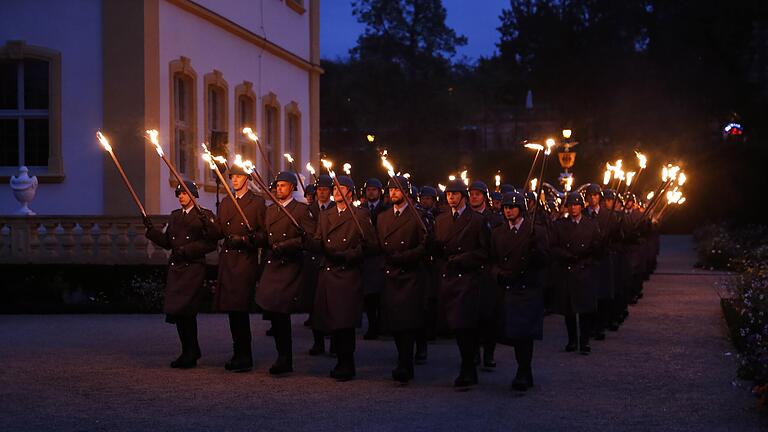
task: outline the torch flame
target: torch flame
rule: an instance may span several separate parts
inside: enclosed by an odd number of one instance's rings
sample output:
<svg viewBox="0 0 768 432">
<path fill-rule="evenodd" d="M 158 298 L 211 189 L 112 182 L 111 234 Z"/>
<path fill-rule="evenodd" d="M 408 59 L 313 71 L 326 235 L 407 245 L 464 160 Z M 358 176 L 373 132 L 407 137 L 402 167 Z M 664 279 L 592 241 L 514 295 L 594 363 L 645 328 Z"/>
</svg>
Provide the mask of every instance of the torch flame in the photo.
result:
<svg viewBox="0 0 768 432">
<path fill-rule="evenodd" d="M 467 186 L 469 186 L 470 179 L 469 179 L 467 175 L 468 171 L 466 170 L 465 170 L 460 173 L 460 177 Z"/>
<path fill-rule="evenodd" d="M 253 172 L 254 168 L 254 164 L 249 160 L 243 160 L 241 155 L 240 154 L 236 154 L 234 159 L 233 164 L 236 165 L 240 167 L 250 175 Z"/>
<path fill-rule="evenodd" d="M 545 141 L 546 146 L 545 155 L 547 155 L 547 156 L 551 154 L 551 150 L 556 144 L 555 140 L 551 138 L 550 138 Z"/>
<path fill-rule="evenodd" d="M 111 153 L 113 151 L 111 146 L 109 143 L 108 139 L 103 135 L 101 131 L 97 131 L 96 136 L 101 145 L 103 146 L 105 150 Z"/>
<path fill-rule="evenodd" d="M 536 178 L 535 178 L 530 181 L 531 189 L 533 191 L 535 191 L 538 183 L 538 179 Z"/>
<path fill-rule="evenodd" d="M 368 134 L 366 137 L 369 143 L 373 143 L 375 139 L 375 136 L 371 134 Z"/>
<path fill-rule="evenodd" d="M 498 188 L 500 186 L 501 178 L 502 177 L 498 174 L 496 175 L 495 176 L 495 184 Z"/>
<path fill-rule="evenodd" d="M 610 181 L 611 177 L 611 169 L 606 169 L 604 172 L 603 183 L 604 185 L 608 185 Z"/>
<path fill-rule="evenodd" d="M 409 179 L 410 179 L 411 176 L 410 173 L 406 173 L 402 175 L 404 176 L 402 177 Z"/>
<path fill-rule="evenodd" d="M 627 186 L 631 186 L 633 178 L 635 177 L 636 173 L 637 172 L 631 171 L 626 173 L 626 184 Z"/>
<path fill-rule="evenodd" d="M 574 180 L 572 176 L 568 176 L 570 177 L 566 177 L 565 182 L 565 187 L 566 191 L 570 192 L 572 187 L 573 183 Z"/>
<path fill-rule="evenodd" d="M 315 174 L 315 170 L 309 161 L 306 165 L 306 169 L 310 172 L 310 174 L 314 175 Z"/>
<path fill-rule="evenodd" d="M 286 153 L 282 156 L 284 156 L 286 160 L 290 163 L 293 163 L 294 161 L 294 160 L 290 153 Z"/>
<path fill-rule="evenodd" d="M 448 179 L 450 180 L 448 181 L 452 181 L 456 180 L 456 176 L 454 175 L 449 175 Z"/>
<path fill-rule="evenodd" d="M 641 153 L 635 151 L 636 156 L 638 160 L 639 167 L 642 169 L 645 169 L 647 165 L 647 157 Z"/>
<path fill-rule="evenodd" d="M 683 186 L 685 183 L 687 179 L 685 173 L 681 172 L 678 177 L 677 179 L 678 183 L 679 186 Z"/>
<path fill-rule="evenodd" d="M 348 176 L 351 175 L 351 164 L 347 163 L 344 163 L 343 168 L 343 170 Z"/>
<path fill-rule="evenodd" d="M 360 200 L 356 200 L 351 203 L 356 207 L 360 207 L 361 203 L 361 201 Z"/>
<path fill-rule="evenodd" d="M 682 205 L 686 200 L 686 197 L 682 197 L 677 203 L 678 205 Z"/>
<path fill-rule="evenodd" d="M 247 136 L 249 140 L 256 142 L 259 140 L 258 137 L 253 130 L 249 127 L 244 127 L 241 132 Z"/>
<path fill-rule="evenodd" d="M 544 146 L 540 145 L 542 144 L 530 143 L 528 143 L 523 146 L 527 148 L 539 151 L 544 150 Z"/>
<path fill-rule="evenodd" d="M 668 180 L 669 176 L 669 170 L 668 166 L 664 166 L 662 169 L 662 174 L 661 179 L 662 177 L 662 182 L 666 182 Z"/>
<path fill-rule="evenodd" d="M 647 201 L 648 200 L 650 200 L 655 196 L 655 192 L 654 191 L 650 191 L 646 196 Z"/>
<path fill-rule="evenodd" d="M 159 143 L 159 139 L 158 137 L 159 133 L 156 129 L 152 129 L 150 130 L 146 130 L 146 133 L 151 142 L 155 147 L 156 151 L 157 152 L 159 156 L 164 157 L 164 153 Z"/>
<path fill-rule="evenodd" d="M 390 177 L 394 177 L 395 175 L 394 167 L 386 157 L 387 156 L 381 156 L 382 164 L 386 169 Z"/>
<path fill-rule="evenodd" d="M 336 177 L 335 172 L 331 169 L 333 165 L 334 164 L 330 161 L 326 159 L 321 159 L 321 162 L 323 166 L 327 169 L 331 178 L 335 178 Z"/>
<path fill-rule="evenodd" d="M 442 184 L 438 183 L 438 188 L 443 192 L 445 192 L 446 188 L 446 186 Z"/>
</svg>

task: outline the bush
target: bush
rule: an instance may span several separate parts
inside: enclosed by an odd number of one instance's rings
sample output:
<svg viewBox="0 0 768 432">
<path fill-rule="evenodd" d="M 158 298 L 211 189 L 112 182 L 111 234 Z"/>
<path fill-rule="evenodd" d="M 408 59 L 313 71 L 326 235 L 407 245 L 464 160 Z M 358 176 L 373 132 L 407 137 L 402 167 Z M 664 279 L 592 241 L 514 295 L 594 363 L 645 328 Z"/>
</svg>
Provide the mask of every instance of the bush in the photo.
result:
<svg viewBox="0 0 768 432">
<path fill-rule="evenodd" d="M 700 266 L 707 268 L 733 271 L 738 273 L 735 277 L 727 280 L 724 284 L 726 295 L 722 302 L 723 310 L 735 348 L 738 352 L 738 377 L 754 381 L 755 385 L 753 391 L 764 406 L 768 401 L 768 226 L 750 226 L 737 228 L 722 224 L 704 227 L 696 231 L 695 235 Z"/>
</svg>

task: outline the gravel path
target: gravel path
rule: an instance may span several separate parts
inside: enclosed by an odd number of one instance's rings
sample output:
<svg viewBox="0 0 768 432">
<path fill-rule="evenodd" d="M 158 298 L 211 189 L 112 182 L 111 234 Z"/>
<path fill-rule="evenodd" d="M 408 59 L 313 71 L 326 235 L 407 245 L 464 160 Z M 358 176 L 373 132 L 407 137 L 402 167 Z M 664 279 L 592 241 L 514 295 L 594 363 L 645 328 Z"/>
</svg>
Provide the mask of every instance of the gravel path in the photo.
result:
<svg viewBox="0 0 768 432">
<path fill-rule="evenodd" d="M 265 374 L 274 357 L 271 339 L 264 336 L 266 323 L 253 315 L 256 370 L 245 374 L 226 374 L 221 365 L 230 356 L 226 318 L 217 314 L 200 317 L 200 333 L 203 355 L 200 368 L 186 371 L 172 370 L 166 364 L 178 354 L 175 330 L 158 315 L 130 315 L 0 316 L 0 431 L 41 430 L 89 431 L 94 430 L 232 431 L 255 430 L 399 430 L 517 430 L 755 431 L 767 428 L 766 415 L 759 416 L 745 383 L 734 382 L 734 361 L 712 284 L 721 276 L 691 271 L 692 255 L 689 237 L 665 237 L 659 272 L 648 282 L 642 302 L 631 309 L 631 316 L 618 333 L 610 333 L 604 342 L 593 342 L 593 354 L 589 356 L 561 352 L 566 340 L 561 318 L 550 315 L 545 322 L 545 340 L 536 345 L 534 358 L 535 388 L 522 396 L 508 390 L 516 368 L 511 348 L 499 347 L 497 371 L 480 373 L 481 384 L 468 392 L 457 392 L 450 386 L 457 371 L 458 352 L 452 340 L 431 344 L 429 365 L 417 367 L 415 382 L 400 388 L 389 379 L 395 356 L 392 340 L 367 342 L 358 337 L 358 380 L 336 384 L 326 375 L 334 363 L 332 357 L 312 358 L 304 354 L 312 339 L 309 330 L 301 326 L 304 317 L 295 317 L 295 375 L 276 379 Z"/>
</svg>

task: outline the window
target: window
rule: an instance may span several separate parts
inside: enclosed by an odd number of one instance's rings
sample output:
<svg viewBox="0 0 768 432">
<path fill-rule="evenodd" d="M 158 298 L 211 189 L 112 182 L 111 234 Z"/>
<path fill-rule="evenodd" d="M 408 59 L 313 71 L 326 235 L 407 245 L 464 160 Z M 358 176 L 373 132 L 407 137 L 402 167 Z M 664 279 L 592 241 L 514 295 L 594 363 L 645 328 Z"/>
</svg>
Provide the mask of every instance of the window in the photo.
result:
<svg viewBox="0 0 768 432">
<path fill-rule="evenodd" d="M 228 150 L 228 104 L 227 99 L 228 87 L 220 71 L 214 70 L 212 73 L 206 74 L 204 78 L 205 88 L 205 136 L 204 140 L 207 144 L 212 154 L 216 156 L 222 156 L 229 159 Z M 215 191 L 218 177 L 206 164 L 205 168 L 205 182 L 206 190 L 211 191 Z"/>
<path fill-rule="evenodd" d="M 0 179 L 7 182 L 10 175 L 16 174 L 19 166 L 27 166 L 44 181 L 54 182 L 63 180 L 59 134 L 59 73 L 60 58 L 58 53 L 43 48 L 28 46 L 22 42 L 15 41 L 0 47 Z"/>
<path fill-rule="evenodd" d="M 181 175 L 193 180 L 197 178 L 198 167 L 196 141 L 196 92 L 195 88 L 197 75 L 190 65 L 189 59 L 182 56 L 179 60 L 175 60 L 170 63 L 171 91 L 171 129 L 173 133 L 173 138 L 171 144 L 171 156 L 174 164 Z M 170 184 L 175 187 L 176 183 L 175 179 L 170 175 Z"/>
<path fill-rule="evenodd" d="M 283 159 L 280 147 L 280 106 L 275 94 L 269 93 L 264 99 L 264 118 L 262 138 L 263 149 L 269 162 L 264 161 L 263 165 L 263 169 L 267 171 L 270 179 L 278 173 L 271 171 L 270 167 L 279 171 L 281 168 Z"/>
<path fill-rule="evenodd" d="M 294 159 L 294 166 L 299 172 L 302 168 L 301 159 L 301 113 L 296 102 L 292 102 L 285 106 L 286 118 L 286 124 L 285 153 L 290 153 Z"/>
<path fill-rule="evenodd" d="M 256 131 L 256 98 L 252 88 L 252 83 L 246 81 L 235 88 L 235 110 L 236 114 L 235 121 L 235 146 L 234 153 L 241 154 L 244 159 L 256 161 L 256 151 L 255 146 L 242 132 L 242 128 L 249 127 Z"/>
</svg>

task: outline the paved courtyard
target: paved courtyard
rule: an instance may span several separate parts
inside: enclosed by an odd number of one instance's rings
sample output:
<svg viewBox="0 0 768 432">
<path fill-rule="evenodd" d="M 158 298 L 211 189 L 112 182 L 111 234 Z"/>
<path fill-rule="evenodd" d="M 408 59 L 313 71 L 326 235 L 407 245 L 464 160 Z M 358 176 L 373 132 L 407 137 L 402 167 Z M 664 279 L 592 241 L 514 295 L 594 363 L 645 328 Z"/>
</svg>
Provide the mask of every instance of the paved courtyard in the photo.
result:
<svg viewBox="0 0 768 432">
<path fill-rule="evenodd" d="M 499 347 L 497 371 L 480 373 L 480 385 L 467 392 L 456 392 L 451 385 L 457 371 L 458 354 L 454 342 L 445 340 L 430 345 L 429 364 L 417 367 L 415 381 L 405 387 L 396 386 L 389 377 L 396 356 L 392 340 L 364 341 L 358 336 L 358 379 L 339 384 L 326 377 L 335 360 L 329 357 L 315 358 L 305 354 L 311 343 L 311 332 L 300 324 L 305 316 L 294 317 L 295 374 L 284 378 L 270 378 L 266 371 L 275 357 L 272 340 L 264 335 L 268 323 L 253 315 L 255 371 L 243 374 L 226 373 L 222 367 L 231 352 L 226 319 L 220 315 L 203 315 L 199 322 L 203 357 L 197 369 L 182 371 L 166 367 L 177 354 L 176 331 L 158 315 L 88 315 L 0 316 L 0 431 L 43 430 L 82 431 L 161 430 L 165 431 L 326 430 L 433 430 L 448 431 L 525 430 L 748 431 L 767 430 L 766 416 L 758 414 L 746 383 L 734 380 L 735 362 L 725 331 L 713 282 L 724 276 L 692 270 L 692 245 L 689 237 L 665 237 L 659 270 L 646 285 L 645 295 L 618 333 L 609 333 L 606 341 L 594 342 L 591 356 L 563 352 L 565 333 L 561 318 L 549 315 L 545 322 L 545 340 L 536 344 L 534 359 L 535 387 L 525 395 L 513 394 L 508 388 L 516 370 L 512 348 Z"/>
</svg>

